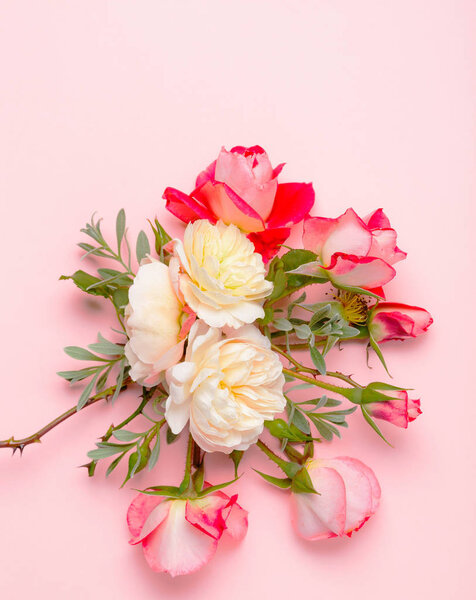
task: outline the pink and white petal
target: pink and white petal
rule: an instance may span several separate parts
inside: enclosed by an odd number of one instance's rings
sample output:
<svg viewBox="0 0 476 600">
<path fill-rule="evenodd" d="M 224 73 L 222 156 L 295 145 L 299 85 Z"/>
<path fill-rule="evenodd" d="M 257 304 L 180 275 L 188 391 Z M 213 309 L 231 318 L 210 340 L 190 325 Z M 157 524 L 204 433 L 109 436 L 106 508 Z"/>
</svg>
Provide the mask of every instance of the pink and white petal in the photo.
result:
<svg viewBox="0 0 476 600">
<path fill-rule="evenodd" d="M 276 229 L 269 229 L 262 231 L 248 234 L 248 238 L 254 245 L 255 251 L 261 255 L 265 263 L 272 259 L 279 251 L 282 245 L 288 238 L 290 234 L 290 228 L 278 228 Z"/>
<path fill-rule="evenodd" d="M 162 524 L 164 520 L 168 518 L 169 512 L 172 506 L 170 499 L 166 499 L 151 510 L 147 518 L 139 535 L 135 539 L 130 541 L 131 544 L 136 544 L 142 541 Z"/>
<path fill-rule="evenodd" d="M 371 289 L 380 287 L 389 282 L 394 277 L 396 273 L 394 268 L 381 259 L 369 257 L 362 257 L 341 253 L 337 253 L 332 256 L 331 264 L 325 268 L 332 282 L 338 286 L 357 286 L 366 289 Z"/>
<path fill-rule="evenodd" d="M 397 319 L 401 319 L 402 314 L 411 319 L 413 326 L 410 333 L 413 337 L 424 333 L 433 322 L 433 319 L 428 311 L 420 307 L 413 306 L 397 303 L 392 303 L 380 303 L 378 307 L 377 315 L 386 314 L 388 313 Z"/>
<path fill-rule="evenodd" d="M 373 513 L 373 500 L 371 484 L 365 472 L 355 463 L 351 461 L 336 458 L 321 461 L 327 466 L 337 471 L 343 480 L 345 486 L 346 496 L 346 515 L 344 532 L 349 533 L 356 529 L 360 528 L 363 524 Z"/>
<path fill-rule="evenodd" d="M 309 213 L 314 204 L 315 198 L 315 193 L 311 183 L 284 183 L 278 185 L 272 211 L 267 220 L 267 226 L 271 228 L 287 226 L 297 223 L 303 220 Z"/>
<path fill-rule="evenodd" d="M 135 543 L 134 541 L 140 534 L 145 522 L 151 511 L 161 503 L 163 502 L 164 498 L 160 496 L 155 496 L 143 494 L 138 494 L 134 499 L 130 505 L 127 514 L 127 522 L 132 538 L 130 543 Z"/>
<path fill-rule="evenodd" d="M 213 222 L 217 221 L 213 213 L 190 196 L 174 188 L 169 187 L 164 190 L 163 198 L 166 200 L 166 208 L 173 214 L 181 220 L 186 223 L 192 222 L 198 219 L 207 219 Z"/>
<path fill-rule="evenodd" d="M 316 514 L 309 498 L 307 498 L 307 494 L 291 494 L 291 522 L 297 534 L 304 539 L 314 541 L 332 538 L 337 536 Z"/>
<path fill-rule="evenodd" d="M 241 541 L 246 535 L 248 527 L 248 512 L 244 509 L 236 502 L 237 498 L 237 494 L 228 499 L 230 500 L 224 510 L 224 516 L 226 524 L 226 532 L 236 541 Z M 229 514 L 226 514 L 227 510 Z"/>
<path fill-rule="evenodd" d="M 408 399 L 408 418 L 410 422 L 415 420 L 421 413 L 422 415 L 422 411 L 420 407 L 420 400 L 418 399 Z"/>
<path fill-rule="evenodd" d="M 210 209 L 217 218 L 222 220 L 226 224 L 234 224 L 241 229 L 247 232 L 264 230 L 264 225 L 262 219 L 248 204 L 228 187 L 229 194 L 225 185 L 226 184 L 209 181 L 193 192 L 194 197 Z"/>
<path fill-rule="evenodd" d="M 394 264 L 406 258 L 407 254 L 399 249 L 396 245 L 397 235 L 394 229 L 376 229 L 372 231 L 372 243 L 368 255 L 374 257 L 381 258 L 389 264 Z"/>
<path fill-rule="evenodd" d="M 329 265 L 332 257 L 335 253 L 342 253 L 355 255 L 360 257 L 364 257 L 368 255 L 372 241 L 372 236 L 370 231 L 363 221 L 358 216 L 353 209 L 348 209 L 344 214 L 338 217 L 336 226 L 331 229 L 327 237 L 324 241 L 321 252 L 321 257 L 324 265 Z"/>
<path fill-rule="evenodd" d="M 363 219 L 367 226 L 371 229 L 390 228 L 391 226 L 390 222 L 388 218 L 384 213 L 382 207 L 374 211 L 368 215 Z"/>
<path fill-rule="evenodd" d="M 344 456 L 340 456 L 335 458 L 352 466 L 356 469 L 365 474 L 370 484 L 371 490 L 372 500 L 372 504 L 371 508 L 372 514 L 375 513 L 380 503 L 381 495 L 381 488 L 377 478 L 373 470 L 360 460 L 350 457 Z"/>
<path fill-rule="evenodd" d="M 330 468 L 321 461 L 316 460 L 309 463 L 307 469 L 317 494 L 293 494 L 295 501 L 294 522 L 298 533 L 307 539 L 322 539 L 336 535 L 343 536 L 346 519 L 346 491 L 344 481 L 340 474 L 334 468 Z"/>
<path fill-rule="evenodd" d="M 309 217 L 304 220 L 303 239 L 303 244 L 304 248 L 313 252 L 320 256 L 322 253 L 322 249 L 326 240 L 337 226 L 337 219 L 318 217 Z"/>
<path fill-rule="evenodd" d="M 216 551 L 217 540 L 199 530 L 188 522 L 185 517 L 186 500 L 172 500 L 168 517 L 148 537 L 143 540 L 143 548 L 145 557 L 150 567 L 157 572 L 167 572 L 172 576 L 188 574 L 198 570 L 210 560 Z"/>
<path fill-rule="evenodd" d="M 221 537 L 226 527 L 223 511 L 228 503 L 228 500 L 213 494 L 201 498 L 187 501 L 185 517 L 188 522 L 199 530 L 217 540 Z"/>
</svg>

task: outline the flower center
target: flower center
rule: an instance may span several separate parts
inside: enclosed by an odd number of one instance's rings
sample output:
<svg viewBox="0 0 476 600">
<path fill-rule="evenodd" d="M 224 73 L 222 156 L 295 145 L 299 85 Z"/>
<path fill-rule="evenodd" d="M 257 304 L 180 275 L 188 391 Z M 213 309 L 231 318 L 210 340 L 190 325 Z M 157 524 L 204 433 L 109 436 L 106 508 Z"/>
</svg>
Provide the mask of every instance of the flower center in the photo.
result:
<svg viewBox="0 0 476 600">
<path fill-rule="evenodd" d="M 335 297 L 341 304 L 343 309 L 343 314 L 347 321 L 351 323 L 363 325 L 367 322 L 368 306 L 363 297 L 354 293 L 341 290 L 337 290 Z"/>
</svg>

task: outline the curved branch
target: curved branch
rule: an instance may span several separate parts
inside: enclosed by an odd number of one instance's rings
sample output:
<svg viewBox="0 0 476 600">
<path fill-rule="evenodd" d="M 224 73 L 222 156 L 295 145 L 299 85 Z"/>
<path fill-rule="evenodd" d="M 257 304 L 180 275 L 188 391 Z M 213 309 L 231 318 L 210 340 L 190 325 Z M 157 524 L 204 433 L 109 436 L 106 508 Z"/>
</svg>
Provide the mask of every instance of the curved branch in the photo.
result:
<svg viewBox="0 0 476 600">
<path fill-rule="evenodd" d="M 62 423 L 75 414 L 82 411 L 85 408 L 109 397 L 114 394 L 117 386 L 114 385 L 89 398 L 81 410 L 81 411 L 77 411 L 76 405 L 57 417 L 52 421 L 31 435 L 21 439 L 16 440 L 13 436 L 9 439 L 5 440 L 0 440 L 0 448 L 10 448 L 14 452 L 19 449 L 21 454 L 26 446 L 35 443 L 40 443 L 43 436 L 57 426 Z M 128 378 L 123 383 L 121 386 L 121 390 L 126 388 L 132 381 Z"/>
</svg>

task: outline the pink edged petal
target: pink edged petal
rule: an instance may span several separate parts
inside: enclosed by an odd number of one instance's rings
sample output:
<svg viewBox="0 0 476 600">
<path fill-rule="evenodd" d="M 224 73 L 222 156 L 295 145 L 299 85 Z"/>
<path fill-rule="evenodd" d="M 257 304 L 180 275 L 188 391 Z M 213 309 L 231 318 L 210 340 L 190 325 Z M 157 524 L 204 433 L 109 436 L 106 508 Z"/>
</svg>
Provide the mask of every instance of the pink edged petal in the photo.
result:
<svg viewBox="0 0 476 600">
<path fill-rule="evenodd" d="M 304 220 L 303 243 L 304 248 L 313 252 L 320 256 L 321 254 L 324 243 L 331 233 L 337 226 L 337 219 L 326 218 L 322 217 L 309 217 Z"/>
<path fill-rule="evenodd" d="M 381 490 L 380 485 L 375 474 L 373 470 L 361 461 L 357 459 L 350 457 L 345 456 L 337 457 L 338 461 L 339 460 L 353 466 L 354 468 L 359 470 L 366 475 L 371 487 L 372 503 L 371 509 L 372 513 L 375 513 L 379 505 L 381 496 Z"/>
<path fill-rule="evenodd" d="M 236 146 L 232 148 L 231 148 L 230 152 L 235 153 L 237 153 L 246 156 L 250 156 L 256 154 L 266 154 L 265 150 L 260 146 L 259 145 L 255 145 L 250 147 L 240 146 Z"/>
<path fill-rule="evenodd" d="M 334 468 L 330 468 L 321 461 L 311 461 L 308 466 L 308 471 L 315 489 L 320 494 L 293 494 L 293 500 L 292 519 L 297 532 L 306 539 L 314 540 L 343 535 L 346 518 L 346 492 L 343 478 Z"/>
<path fill-rule="evenodd" d="M 264 223 L 258 213 L 226 185 L 222 183 L 209 181 L 200 188 L 198 188 L 193 192 L 193 196 L 206 206 L 217 218 L 222 220 L 226 224 L 234 224 L 241 229 L 245 231 L 259 231 L 264 229 Z"/>
<path fill-rule="evenodd" d="M 212 212 L 200 204 L 192 197 L 174 188 L 169 187 L 164 190 L 163 198 L 166 200 L 166 208 L 177 217 L 184 222 L 192 222 L 198 219 L 207 219 L 213 222 L 217 221 Z"/>
<path fill-rule="evenodd" d="M 310 501 L 305 494 L 292 494 L 291 499 L 291 520 L 294 528 L 297 534 L 304 539 L 314 541 L 332 538 L 337 536 L 326 524 L 322 522 L 316 514 Z"/>
<path fill-rule="evenodd" d="M 391 228 L 390 222 L 388 218 L 384 213 L 382 207 L 374 211 L 368 215 L 363 219 L 367 225 L 370 229 Z"/>
<path fill-rule="evenodd" d="M 186 500 L 172 500 L 168 517 L 147 537 L 143 541 L 143 548 L 145 557 L 150 567 L 157 572 L 167 572 L 172 576 L 182 575 L 194 572 L 206 564 L 216 552 L 217 540 L 201 531 L 189 523 L 185 517 Z"/>
<path fill-rule="evenodd" d="M 422 411 L 420 407 L 420 400 L 418 399 L 408 399 L 408 418 L 409 422 L 411 422 L 415 420 L 421 413 L 422 415 Z"/>
<path fill-rule="evenodd" d="M 248 527 L 248 512 L 244 509 L 236 502 L 237 498 L 237 495 L 233 495 L 229 500 L 224 512 L 229 511 L 225 514 L 226 528 L 226 532 L 236 541 L 241 541 L 246 535 Z"/>
<path fill-rule="evenodd" d="M 215 181 L 215 177 L 216 159 L 203 171 L 197 176 L 195 187 L 198 188 L 204 185 L 208 180 Z"/>
<path fill-rule="evenodd" d="M 280 164 L 276 166 L 273 170 L 273 178 L 276 179 L 280 174 L 286 163 L 280 163 Z"/>
<path fill-rule="evenodd" d="M 367 255 L 371 246 L 372 238 L 370 231 L 353 209 L 348 209 L 345 213 L 336 219 L 337 223 L 335 227 L 331 230 L 322 247 L 321 256 L 324 265 L 330 265 L 331 257 L 336 253 L 342 253 L 356 255 L 362 257 Z"/>
<path fill-rule="evenodd" d="M 399 303 L 393 303 L 387 302 L 385 303 L 380 303 L 376 312 L 376 316 L 380 316 L 384 314 L 389 314 L 393 319 L 401 320 L 403 315 L 412 321 L 412 327 L 408 334 L 415 337 L 427 331 L 427 330 L 433 322 L 433 319 L 430 313 L 426 310 L 420 307 L 412 306 Z M 408 328 L 404 328 L 408 333 Z"/>
<path fill-rule="evenodd" d="M 171 501 L 167 499 L 160 503 L 151 511 L 146 520 L 139 535 L 135 539 L 130 541 L 131 544 L 136 544 L 142 541 L 153 532 L 167 519 L 170 510 L 172 506 Z"/>
<path fill-rule="evenodd" d="M 336 458 L 321 461 L 327 466 L 337 471 L 344 481 L 346 493 L 346 515 L 344 532 L 348 533 L 360 528 L 373 513 L 373 503 L 372 486 L 367 475 L 353 459 L 345 459 Z"/>
<path fill-rule="evenodd" d="M 328 273 L 331 280 L 335 285 L 352 286 L 357 286 L 368 290 L 377 288 L 389 282 L 395 276 L 396 272 L 394 268 L 381 259 L 369 257 L 362 257 L 341 253 L 337 253 L 332 256 L 331 264 L 324 268 Z"/>
<path fill-rule="evenodd" d="M 390 264 L 394 264 L 406 258 L 407 254 L 399 249 L 396 245 L 397 233 L 392 229 L 388 228 L 386 229 L 376 229 L 372 231 L 372 243 L 368 255 L 374 257 L 381 258 Z"/>
<path fill-rule="evenodd" d="M 217 540 L 221 537 L 226 527 L 223 511 L 225 507 L 228 503 L 228 499 L 220 497 L 211 493 L 203 498 L 187 501 L 185 517 L 188 522 L 199 530 Z"/>
<path fill-rule="evenodd" d="M 315 195 L 313 187 L 311 183 L 285 183 L 278 185 L 273 207 L 272 211 L 267 220 L 268 227 L 272 228 L 275 227 L 288 226 L 299 222 L 307 216 L 313 206 L 315 199 Z"/>
<path fill-rule="evenodd" d="M 139 536 L 148 517 L 152 510 L 158 506 L 164 499 L 163 497 L 143 494 L 138 494 L 130 505 L 127 514 L 127 522 L 132 538 L 131 543 L 135 543 L 132 541 Z"/>
<path fill-rule="evenodd" d="M 272 259 L 278 252 L 281 246 L 288 238 L 290 234 L 290 228 L 279 228 L 277 229 L 269 229 L 259 232 L 250 233 L 247 238 L 254 244 L 255 250 L 257 253 L 261 254 L 265 263 Z"/>
</svg>

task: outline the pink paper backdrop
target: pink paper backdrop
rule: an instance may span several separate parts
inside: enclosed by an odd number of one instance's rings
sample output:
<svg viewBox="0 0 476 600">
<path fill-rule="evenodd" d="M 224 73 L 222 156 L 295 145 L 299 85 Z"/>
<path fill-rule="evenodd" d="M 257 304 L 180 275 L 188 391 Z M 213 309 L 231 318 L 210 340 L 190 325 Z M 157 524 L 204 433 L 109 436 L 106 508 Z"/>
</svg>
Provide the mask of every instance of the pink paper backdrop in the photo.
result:
<svg viewBox="0 0 476 600">
<path fill-rule="evenodd" d="M 109 227 L 119 207 L 125 207 L 134 236 L 156 213 L 174 233 L 181 228 L 164 210 L 160 195 L 166 184 L 189 190 L 199 169 L 213 159 L 221 145 L 263 144 L 274 162 L 288 162 L 282 180 L 313 180 L 317 193 L 317 213 L 335 216 L 351 205 L 364 214 L 375 207 L 385 207 L 409 256 L 388 288 L 392 299 L 428 306 L 436 322 L 425 339 L 385 347 L 396 382 L 416 388 L 425 412 L 406 432 L 383 426 L 396 448 L 386 447 L 355 414 L 343 440 L 321 450 L 326 455 L 350 453 L 372 465 L 382 484 L 383 502 L 377 515 L 353 538 L 312 544 L 299 540 L 290 529 L 287 494 L 270 488 L 249 472 L 239 483 L 241 503 L 251 510 L 249 534 L 239 547 L 224 542 L 209 567 L 190 577 L 175 580 L 149 571 L 138 548 L 129 547 L 124 514 L 134 494 L 130 486 L 118 492 L 119 477 L 88 479 L 80 465 L 97 437 L 129 411 L 136 401 L 133 392 L 114 407 L 97 406 L 73 419 L 20 456 L 0 451 L 0 596 L 82 599 L 114 598 L 239 599 L 246 597 L 399 598 L 474 599 L 474 362 L 474 97 L 474 2 L 459 0 L 403 0 L 395 2 L 341 0 L 141 1 L 42 1 L 0 0 L 0 164 L 2 287 L 2 391 L 0 405 L 0 437 L 26 435 L 70 406 L 78 396 L 54 375 L 72 363 L 62 352 L 64 345 L 92 343 L 98 330 L 106 333 L 114 318 L 101 302 L 87 302 L 69 282 L 58 282 L 58 275 L 78 269 L 79 229 L 96 209 Z M 372 357 L 373 371 L 367 371 L 361 346 L 334 355 L 333 362 L 365 381 L 386 376 Z M 133 487 L 172 480 L 168 458 L 179 457 L 179 445 L 166 450 L 155 473 L 141 475 Z M 216 456 L 212 461 L 224 475 L 228 464 Z M 247 463 L 265 464 L 253 451 Z"/>
</svg>

